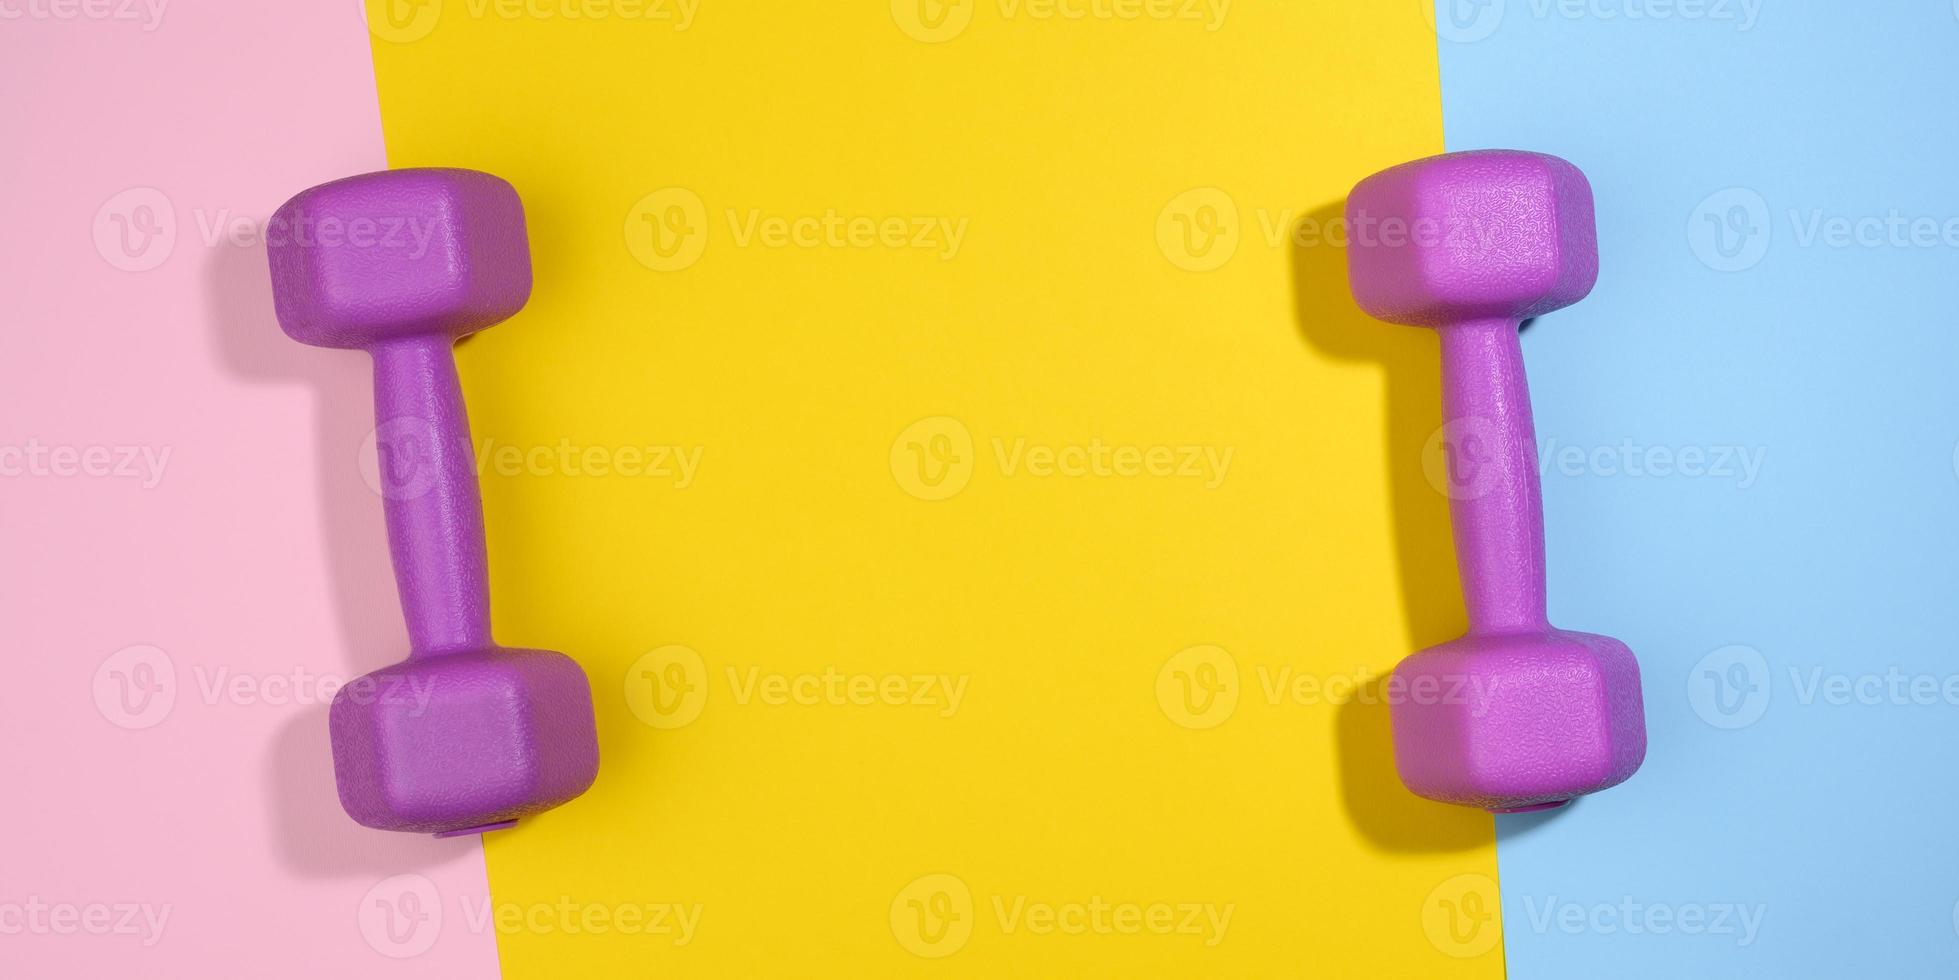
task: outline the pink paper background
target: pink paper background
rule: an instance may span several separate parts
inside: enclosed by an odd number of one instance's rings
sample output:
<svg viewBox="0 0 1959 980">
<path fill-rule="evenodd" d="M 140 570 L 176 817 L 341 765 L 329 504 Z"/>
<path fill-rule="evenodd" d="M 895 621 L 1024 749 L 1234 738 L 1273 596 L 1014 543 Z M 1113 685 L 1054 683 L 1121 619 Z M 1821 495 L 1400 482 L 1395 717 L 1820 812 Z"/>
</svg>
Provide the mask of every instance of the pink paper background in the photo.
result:
<svg viewBox="0 0 1959 980">
<path fill-rule="evenodd" d="M 271 315 L 263 244 L 252 233 L 284 198 L 310 184 L 385 166 L 368 41 L 357 1 L 173 0 L 152 20 L 139 0 L 134 22 L 10 3 L 22 18 L 0 21 L 1 265 L 6 271 L 0 373 L 0 623 L 11 660 L 0 693 L 0 975 L 11 977 L 488 977 L 497 973 L 494 933 L 480 923 L 487 896 L 480 844 L 371 832 L 349 822 L 334 797 L 320 678 L 355 676 L 399 657 L 406 648 L 384 547 L 380 507 L 355 462 L 372 423 L 365 357 L 302 347 L 282 337 Z M 168 453 L 158 481 L 113 472 L 130 452 Z M 121 931 L 167 911 L 160 933 Z M 174 230 L 174 245 L 146 236 L 146 226 Z M 29 446 L 66 448 L 29 459 Z"/>
</svg>

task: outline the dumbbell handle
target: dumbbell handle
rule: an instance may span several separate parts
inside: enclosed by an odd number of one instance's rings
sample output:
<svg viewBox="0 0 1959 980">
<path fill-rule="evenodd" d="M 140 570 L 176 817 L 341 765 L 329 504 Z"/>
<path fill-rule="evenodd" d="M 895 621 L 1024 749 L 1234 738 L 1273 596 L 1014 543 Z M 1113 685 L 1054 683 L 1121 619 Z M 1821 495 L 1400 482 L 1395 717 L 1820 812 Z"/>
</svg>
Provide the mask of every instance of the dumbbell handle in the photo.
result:
<svg viewBox="0 0 1959 980">
<path fill-rule="evenodd" d="M 378 463 L 381 468 L 387 530 L 395 575 L 410 638 L 411 658 L 492 646 L 482 509 L 468 422 L 449 336 L 431 335 L 388 341 L 370 348 L 374 360 Z"/>
<path fill-rule="evenodd" d="M 1444 433 L 1447 442 L 1452 524 L 1465 603 L 1472 634 L 1547 629 L 1543 516 L 1533 421 L 1516 319 L 1491 319 L 1441 326 Z"/>
</svg>

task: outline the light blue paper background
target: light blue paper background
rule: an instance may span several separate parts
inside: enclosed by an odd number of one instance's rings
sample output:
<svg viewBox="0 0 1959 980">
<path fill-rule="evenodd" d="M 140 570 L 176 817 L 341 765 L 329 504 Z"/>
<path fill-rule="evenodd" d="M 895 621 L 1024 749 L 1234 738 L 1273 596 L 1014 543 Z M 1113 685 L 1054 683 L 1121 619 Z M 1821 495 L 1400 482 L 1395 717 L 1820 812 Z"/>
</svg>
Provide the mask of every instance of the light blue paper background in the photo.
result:
<svg viewBox="0 0 1959 980">
<path fill-rule="evenodd" d="M 1959 14 L 1951 1 L 1491 0 L 1441 2 L 1441 76 L 1448 148 L 1528 148 L 1566 156 L 1589 174 L 1597 198 L 1602 275 L 1588 301 L 1535 323 L 1523 337 L 1541 441 L 1553 445 L 1545 480 L 1552 619 L 1562 627 L 1613 634 L 1629 643 L 1642 662 L 1650 742 L 1645 768 L 1628 783 L 1554 814 L 1498 818 L 1506 953 L 1511 977 L 1933 977 L 1959 974 L 1959 680 L 1959 582 L 1959 384 Z M 1648 447 L 1702 452 L 1701 475 L 1623 473 L 1626 442 L 1644 464 Z M 1762 456 L 1752 482 L 1737 456 L 1721 476 L 1714 455 L 1731 447 Z"/>
</svg>

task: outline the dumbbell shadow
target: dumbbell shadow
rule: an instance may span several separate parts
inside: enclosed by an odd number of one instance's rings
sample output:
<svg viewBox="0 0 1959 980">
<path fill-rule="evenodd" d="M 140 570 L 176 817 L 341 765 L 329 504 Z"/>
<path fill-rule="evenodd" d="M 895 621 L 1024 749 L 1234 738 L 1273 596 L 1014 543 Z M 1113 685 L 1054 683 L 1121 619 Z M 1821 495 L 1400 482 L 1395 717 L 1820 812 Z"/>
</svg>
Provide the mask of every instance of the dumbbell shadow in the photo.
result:
<svg viewBox="0 0 1959 980">
<path fill-rule="evenodd" d="M 287 340 L 276 325 L 264 246 L 213 248 L 204 273 L 215 358 L 228 375 L 250 385 L 304 386 L 314 392 L 313 447 L 292 457 L 317 460 L 320 525 L 315 533 L 325 555 L 338 634 L 314 638 L 318 648 L 336 650 L 333 673 L 351 678 L 386 664 L 385 652 L 406 646 L 376 494 L 368 488 L 356 466 L 356 452 L 371 431 L 359 412 L 333 410 L 334 406 L 365 405 L 372 399 L 370 369 L 363 356 L 323 357 Z M 289 872 L 309 878 L 369 877 L 432 867 L 461 855 L 470 845 L 407 835 L 374 835 L 343 817 L 335 793 L 325 705 L 313 705 L 284 721 L 264 760 L 265 783 L 280 860 Z M 297 472 L 265 472 L 268 492 L 304 496 Z M 289 647 L 290 637 L 266 637 L 265 649 Z M 354 651 L 368 659 L 340 662 L 339 651 Z M 289 671 L 292 664 L 268 665 Z"/>
<path fill-rule="evenodd" d="M 1442 415 L 1438 341 L 1433 331 L 1393 328 L 1367 316 L 1356 304 L 1349 284 L 1345 249 L 1328 243 L 1327 230 L 1345 227 L 1344 198 L 1314 209 L 1295 229 L 1291 241 L 1297 319 L 1303 338 L 1312 348 L 1334 359 L 1380 365 L 1384 381 L 1383 430 L 1386 487 L 1392 518 L 1391 531 L 1406 635 L 1390 645 L 1394 651 L 1423 648 L 1459 636 L 1466 622 L 1452 549 L 1448 501 L 1424 476 L 1422 454 Z M 1356 828 L 1376 847 L 1393 852 L 1459 851 L 1487 845 L 1493 839 L 1489 815 L 1418 798 L 1399 782 L 1394 762 L 1390 708 L 1376 678 L 1336 711 L 1335 730 L 1343 805 Z M 1393 665 L 1382 666 L 1383 679 Z"/>
</svg>

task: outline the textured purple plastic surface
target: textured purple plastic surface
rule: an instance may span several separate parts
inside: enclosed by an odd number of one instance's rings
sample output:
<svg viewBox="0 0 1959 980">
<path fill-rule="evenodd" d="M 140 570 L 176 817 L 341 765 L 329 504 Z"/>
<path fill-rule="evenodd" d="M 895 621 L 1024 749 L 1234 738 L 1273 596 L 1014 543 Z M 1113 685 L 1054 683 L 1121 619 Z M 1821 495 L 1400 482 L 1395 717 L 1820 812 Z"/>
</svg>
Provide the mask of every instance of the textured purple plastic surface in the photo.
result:
<svg viewBox="0 0 1959 980">
<path fill-rule="evenodd" d="M 1521 320 L 1565 307 L 1589 294 L 1598 271 L 1591 188 L 1581 172 L 1563 160 L 1542 154 L 1494 150 L 1449 154 L 1397 166 L 1360 182 L 1347 201 L 1350 279 L 1357 301 L 1368 314 L 1387 321 L 1438 328 L 1442 346 L 1443 424 L 1451 515 L 1469 625 L 1466 636 L 1410 656 L 1399 665 L 1392 713 L 1396 766 L 1405 785 L 1426 798 L 1506 813 L 1546 808 L 1626 780 L 1645 757 L 1645 733 L 1638 663 L 1616 639 L 1555 629 L 1546 616 L 1543 526 L 1535 437 L 1518 333 Z"/>
<path fill-rule="evenodd" d="M 348 814 L 367 827 L 448 835 L 494 829 L 574 799 L 597 778 L 597 739 L 588 681 L 576 662 L 556 652 L 499 648 L 491 636 L 483 523 L 468 422 L 450 349 L 456 339 L 500 322 L 520 309 L 530 293 L 531 277 L 521 202 L 511 185 L 489 174 L 455 169 L 413 169 L 366 174 L 315 187 L 294 197 L 276 212 L 268 242 L 276 312 L 284 332 L 305 344 L 369 350 L 375 365 L 376 438 L 389 543 L 410 639 L 410 660 L 355 680 L 336 695 L 329 720 L 339 797 Z"/>
</svg>

